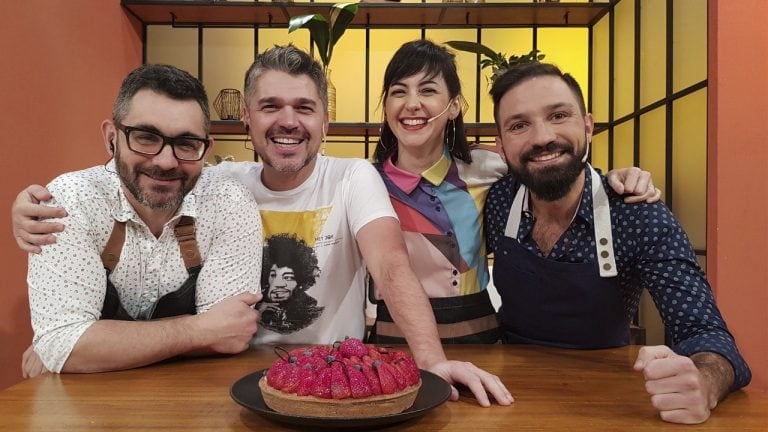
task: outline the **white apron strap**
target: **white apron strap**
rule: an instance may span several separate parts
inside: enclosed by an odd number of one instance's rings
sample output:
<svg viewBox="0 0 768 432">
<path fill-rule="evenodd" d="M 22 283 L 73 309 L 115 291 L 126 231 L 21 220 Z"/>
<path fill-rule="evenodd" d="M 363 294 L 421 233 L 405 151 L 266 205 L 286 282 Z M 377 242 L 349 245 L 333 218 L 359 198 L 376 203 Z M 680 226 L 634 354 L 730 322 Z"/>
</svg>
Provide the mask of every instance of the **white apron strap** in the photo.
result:
<svg viewBox="0 0 768 432">
<path fill-rule="evenodd" d="M 617 276 L 617 271 L 612 236 L 610 213 L 610 209 L 607 195 L 603 187 L 600 177 L 591 165 L 587 165 L 591 174 L 593 206 L 593 220 L 595 241 L 600 274 L 601 277 L 613 277 Z"/>
</svg>

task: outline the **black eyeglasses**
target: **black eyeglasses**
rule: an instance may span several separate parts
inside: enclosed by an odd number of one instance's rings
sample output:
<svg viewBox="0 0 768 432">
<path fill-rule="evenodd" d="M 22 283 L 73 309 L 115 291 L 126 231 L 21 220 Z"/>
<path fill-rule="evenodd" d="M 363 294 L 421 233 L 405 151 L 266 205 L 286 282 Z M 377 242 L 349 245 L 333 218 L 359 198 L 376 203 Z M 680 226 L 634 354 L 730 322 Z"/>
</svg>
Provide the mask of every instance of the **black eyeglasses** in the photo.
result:
<svg viewBox="0 0 768 432">
<path fill-rule="evenodd" d="M 126 136 L 129 149 L 137 153 L 151 156 L 158 155 L 166 145 L 170 145 L 174 155 L 178 160 L 187 161 L 198 161 L 202 159 L 206 150 L 210 144 L 209 138 L 205 138 L 189 136 L 167 137 L 149 130 L 117 124 L 117 128 L 124 132 Z"/>
</svg>

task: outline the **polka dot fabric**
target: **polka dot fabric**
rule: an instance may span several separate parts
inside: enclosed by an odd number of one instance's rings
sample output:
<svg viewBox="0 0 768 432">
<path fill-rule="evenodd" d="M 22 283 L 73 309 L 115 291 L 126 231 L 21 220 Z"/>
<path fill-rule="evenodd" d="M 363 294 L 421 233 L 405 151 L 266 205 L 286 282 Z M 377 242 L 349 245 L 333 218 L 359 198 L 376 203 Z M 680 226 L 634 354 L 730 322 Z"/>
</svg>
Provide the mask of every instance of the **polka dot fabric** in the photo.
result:
<svg viewBox="0 0 768 432">
<path fill-rule="evenodd" d="M 751 380 L 751 372 L 738 350 L 715 303 L 711 289 L 702 270 L 698 265 L 688 237 L 668 208 L 661 202 L 650 204 L 644 203 L 628 204 L 608 186 L 606 178 L 601 176 L 610 203 L 613 238 L 620 287 L 626 314 L 631 317 L 637 310 L 642 289 L 647 289 L 656 304 L 668 333 L 672 336 L 673 349 L 679 354 L 688 356 L 705 351 L 718 353 L 729 360 L 735 371 L 734 389 L 745 386 Z M 592 207 L 591 179 L 585 175 L 585 187 L 576 217 L 546 258 L 563 263 L 579 263 L 596 262 Z M 485 223 L 488 249 L 491 253 L 504 233 L 512 202 L 520 185 L 512 176 L 506 176 L 491 188 L 485 205 Z M 522 214 L 518 236 L 522 245 L 532 254 L 544 257 L 532 237 L 534 218 L 531 212 L 526 211 Z"/>
</svg>

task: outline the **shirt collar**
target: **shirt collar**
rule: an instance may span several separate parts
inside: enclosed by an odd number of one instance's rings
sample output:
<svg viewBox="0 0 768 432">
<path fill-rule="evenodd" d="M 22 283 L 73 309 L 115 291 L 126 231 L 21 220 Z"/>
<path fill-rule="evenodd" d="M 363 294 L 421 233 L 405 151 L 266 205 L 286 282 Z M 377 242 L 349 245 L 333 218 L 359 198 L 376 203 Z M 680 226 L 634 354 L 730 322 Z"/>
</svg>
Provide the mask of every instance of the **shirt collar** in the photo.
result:
<svg viewBox="0 0 768 432">
<path fill-rule="evenodd" d="M 397 167 L 392 160 L 393 155 L 386 160 L 383 167 L 384 171 L 394 184 L 405 193 L 410 194 L 419 184 L 422 178 L 434 185 L 439 186 L 445 179 L 449 171 L 452 161 L 449 154 L 444 152 L 442 156 L 429 168 L 419 175 L 408 172 Z"/>
</svg>

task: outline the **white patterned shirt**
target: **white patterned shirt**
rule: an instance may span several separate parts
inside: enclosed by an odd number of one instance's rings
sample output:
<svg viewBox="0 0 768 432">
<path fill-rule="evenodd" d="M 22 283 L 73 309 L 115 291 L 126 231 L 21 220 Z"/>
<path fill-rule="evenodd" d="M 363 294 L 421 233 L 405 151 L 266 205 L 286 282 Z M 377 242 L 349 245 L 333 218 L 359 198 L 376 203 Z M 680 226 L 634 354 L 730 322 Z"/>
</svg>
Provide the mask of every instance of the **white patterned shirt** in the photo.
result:
<svg viewBox="0 0 768 432">
<path fill-rule="evenodd" d="M 106 290 L 107 276 L 100 257 L 110 236 L 115 220 L 127 222 L 125 240 L 118 265 L 109 276 L 126 311 L 133 317 L 143 317 L 159 298 L 178 289 L 188 277 L 173 229 L 182 215 L 195 218 L 196 240 L 204 263 L 197 280 L 196 299 L 197 313 L 204 313 L 220 300 L 242 292 L 259 292 L 262 228 L 258 207 L 251 193 L 236 181 L 205 169 L 193 190 L 186 195 L 178 212 L 164 227 L 160 237 L 156 238 L 126 199 L 116 174 L 99 167 L 63 174 L 47 186 L 54 198 L 49 204 L 61 206 L 67 210 L 69 216 L 56 220 L 66 225 L 66 229 L 57 235 L 57 243 L 43 247 L 42 254 L 29 256 L 28 286 L 35 350 L 49 371 L 60 372 L 79 338 L 100 317 Z M 114 164 L 109 163 L 109 171 L 115 171 Z"/>
</svg>

